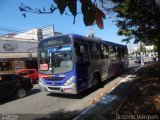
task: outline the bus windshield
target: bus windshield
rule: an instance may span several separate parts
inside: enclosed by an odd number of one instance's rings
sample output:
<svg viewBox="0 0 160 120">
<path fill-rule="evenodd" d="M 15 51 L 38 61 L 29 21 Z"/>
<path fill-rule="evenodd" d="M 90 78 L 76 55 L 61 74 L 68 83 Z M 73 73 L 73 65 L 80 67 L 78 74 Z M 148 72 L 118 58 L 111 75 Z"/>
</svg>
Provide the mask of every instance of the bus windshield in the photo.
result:
<svg viewBox="0 0 160 120">
<path fill-rule="evenodd" d="M 38 57 L 39 55 L 39 69 L 40 73 L 47 74 L 56 74 L 65 73 L 71 71 L 73 68 L 73 63 L 72 50 L 71 39 L 68 37 L 64 38 L 65 37 L 61 38 L 54 38 L 54 40 L 47 40 L 40 43 L 39 48 Z"/>
</svg>

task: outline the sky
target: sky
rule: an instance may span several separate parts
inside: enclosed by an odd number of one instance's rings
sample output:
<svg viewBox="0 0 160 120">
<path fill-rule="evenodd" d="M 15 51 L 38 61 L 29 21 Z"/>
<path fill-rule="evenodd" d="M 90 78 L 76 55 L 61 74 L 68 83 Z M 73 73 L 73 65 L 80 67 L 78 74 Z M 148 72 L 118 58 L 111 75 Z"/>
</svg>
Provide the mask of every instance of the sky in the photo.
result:
<svg viewBox="0 0 160 120">
<path fill-rule="evenodd" d="M 10 32 L 3 29 L 11 30 L 12 33 L 12 30 L 16 31 L 21 32 L 27 31 L 34 28 L 41 28 L 45 27 L 49 25 L 54 25 L 54 28 L 56 32 L 60 32 L 65 34 L 69 33 L 73 33 L 82 35 L 86 36 L 90 28 L 91 27 L 86 27 L 83 22 L 83 18 L 81 14 L 78 14 L 76 18 L 76 22 L 77 23 L 73 24 L 73 16 L 60 15 L 59 11 L 58 10 L 56 11 L 52 14 L 38 15 L 40 14 L 27 13 L 26 16 L 28 17 L 24 18 L 23 16 L 21 11 L 20 13 L 19 7 L 23 2 L 25 5 L 29 5 L 33 8 L 41 8 L 45 7 L 47 9 L 53 2 L 53 0 L 0 0 L 0 35 L 4 34 L 4 32 Z M 108 19 L 104 21 L 104 29 L 102 30 L 97 27 L 97 25 L 95 25 L 92 27 L 94 31 L 96 37 L 98 37 L 108 41 L 114 42 L 122 44 L 126 44 L 125 43 L 120 41 L 125 37 L 118 36 L 117 33 L 118 29 L 115 24 L 110 19 L 109 21 Z M 79 7 L 81 6 L 79 5 L 78 5 Z"/>
</svg>

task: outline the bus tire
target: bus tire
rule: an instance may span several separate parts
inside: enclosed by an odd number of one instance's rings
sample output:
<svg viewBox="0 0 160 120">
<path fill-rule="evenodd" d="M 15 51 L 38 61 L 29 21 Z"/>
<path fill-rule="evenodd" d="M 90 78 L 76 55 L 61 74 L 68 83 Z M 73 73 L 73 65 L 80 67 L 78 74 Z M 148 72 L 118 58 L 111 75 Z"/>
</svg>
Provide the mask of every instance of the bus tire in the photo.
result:
<svg viewBox="0 0 160 120">
<path fill-rule="evenodd" d="M 92 88 L 94 89 L 98 89 L 100 86 L 101 81 L 99 75 L 97 74 L 93 77 L 92 84 Z"/>
</svg>

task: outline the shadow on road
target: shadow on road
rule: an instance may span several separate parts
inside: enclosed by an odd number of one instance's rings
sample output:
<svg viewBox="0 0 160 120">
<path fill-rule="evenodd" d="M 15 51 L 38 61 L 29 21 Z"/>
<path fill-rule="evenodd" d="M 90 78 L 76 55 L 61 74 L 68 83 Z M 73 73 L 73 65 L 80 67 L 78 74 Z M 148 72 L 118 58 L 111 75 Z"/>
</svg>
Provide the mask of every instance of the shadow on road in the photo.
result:
<svg viewBox="0 0 160 120">
<path fill-rule="evenodd" d="M 97 90 L 94 90 L 90 88 L 90 89 L 87 90 L 76 95 L 68 94 L 61 94 L 51 93 L 47 94 L 48 96 L 59 97 L 63 98 L 76 99 L 81 99 L 87 96 Z"/>
<path fill-rule="evenodd" d="M 18 119 L 21 120 L 71 120 L 75 117 L 81 112 L 76 110 L 74 111 L 64 111 L 64 109 L 60 109 L 62 110 L 59 110 L 55 112 L 47 114 L 22 114 L 18 115 Z"/>
<path fill-rule="evenodd" d="M 38 93 L 42 91 L 39 89 L 32 89 L 32 90 L 28 92 L 27 96 L 30 96 Z"/>
<path fill-rule="evenodd" d="M 0 101 L 0 105 L 13 101 L 18 99 L 14 96 L 16 95 L 11 95 L 13 96 L 8 96 L 8 97 Z M 42 91 L 39 89 L 32 89 L 30 92 L 29 90 L 27 94 L 24 98 L 29 96 L 34 95 Z M 23 99 L 22 97 L 21 99 Z"/>
</svg>

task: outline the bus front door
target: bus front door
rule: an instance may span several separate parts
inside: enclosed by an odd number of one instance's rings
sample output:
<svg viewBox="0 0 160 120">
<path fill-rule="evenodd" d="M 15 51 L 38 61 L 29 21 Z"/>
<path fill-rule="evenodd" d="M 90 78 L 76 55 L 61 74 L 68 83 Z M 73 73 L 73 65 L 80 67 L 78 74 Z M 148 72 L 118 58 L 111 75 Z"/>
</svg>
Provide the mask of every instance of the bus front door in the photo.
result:
<svg viewBox="0 0 160 120">
<path fill-rule="evenodd" d="M 75 41 L 75 51 L 76 61 L 76 65 L 77 81 L 77 88 L 78 92 L 80 92 L 88 88 L 89 86 L 88 81 L 89 83 L 88 78 L 89 80 L 88 73 L 88 69 L 90 64 L 89 60 L 88 47 L 88 43 L 84 41 L 77 41 L 79 40 Z"/>
<path fill-rule="evenodd" d="M 78 92 L 82 91 L 88 88 L 88 67 L 84 65 L 77 65 L 77 88 Z"/>
</svg>

